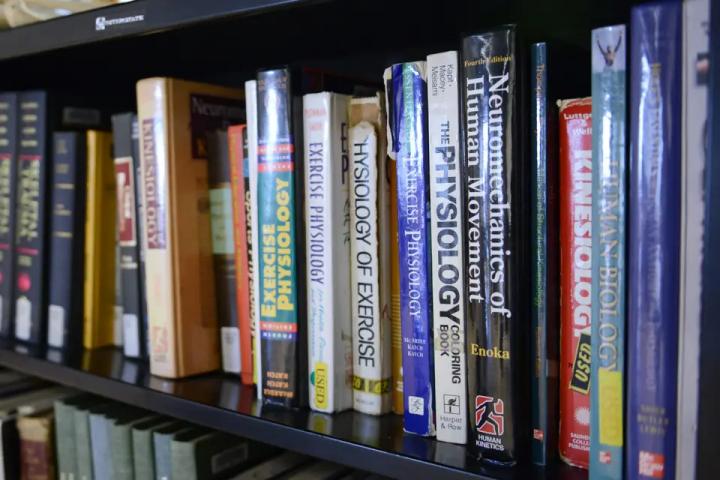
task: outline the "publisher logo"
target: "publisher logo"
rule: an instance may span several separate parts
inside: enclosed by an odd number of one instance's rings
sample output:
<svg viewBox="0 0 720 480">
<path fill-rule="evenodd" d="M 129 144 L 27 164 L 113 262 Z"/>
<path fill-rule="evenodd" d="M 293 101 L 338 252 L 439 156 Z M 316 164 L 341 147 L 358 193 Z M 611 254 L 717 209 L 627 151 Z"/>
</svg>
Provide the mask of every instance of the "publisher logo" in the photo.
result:
<svg viewBox="0 0 720 480">
<path fill-rule="evenodd" d="M 460 415 L 460 399 L 459 395 L 444 394 L 443 399 L 443 409 L 445 414 L 454 415 Z"/>
<path fill-rule="evenodd" d="M 96 27 L 96 31 L 101 31 L 105 30 L 106 26 L 106 18 L 103 16 L 99 17 L 97 17 L 95 23 Z"/>
<path fill-rule="evenodd" d="M 664 455 L 645 451 L 639 451 L 639 475 L 660 479 L 664 478 Z"/>
<path fill-rule="evenodd" d="M 504 403 L 502 399 L 496 399 L 493 397 L 478 395 L 475 398 L 475 423 L 478 432 L 500 437 L 504 432 Z"/>
<path fill-rule="evenodd" d="M 112 27 L 118 27 L 126 25 L 144 21 L 144 13 L 140 13 L 138 14 L 121 17 L 110 18 L 103 16 L 99 16 L 95 18 L 95 31 L 104 31 Z"/>
</svg>

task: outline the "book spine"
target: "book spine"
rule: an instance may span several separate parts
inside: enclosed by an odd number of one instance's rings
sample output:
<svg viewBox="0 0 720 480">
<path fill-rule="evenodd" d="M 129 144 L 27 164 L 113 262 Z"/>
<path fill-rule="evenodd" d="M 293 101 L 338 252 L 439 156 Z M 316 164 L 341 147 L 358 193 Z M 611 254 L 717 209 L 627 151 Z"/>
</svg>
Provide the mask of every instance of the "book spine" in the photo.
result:
<svg viewBox="0 0 720 480">
<path fill-rule="evenodd" d="M 123 349 L 125 356 L 132 358 L 142 358 L 146 356 L 146 330 L 143 325 L 143 309 L 144 299 L 143 284 L 140 274 L 141 257 L 138 227 L 139 223 L 137 199 L 138 188 L 136 180 L 136 175 L 138 162 L 136 145 L 137 141 L 136 118 L 134 114 L 122 114 L 112 117 L 113 128 L 114 162 L 117 198 L 118 232 L 118 241 L 120 248 L 120 259 L 122 291 L 122 313 Z"/>
<path fill-rule="evenodd" d="M 48 179 L 50 174 L 48 170 L 47 141 L 47 93 L 40 91 L 19 93 L 19 149 L 17 177 L 15 257 L 15 337 L 19 340 L 42 344 L 45 340 L 45 320 L 47 311 L 46 244 L 47 239 L 46 224 Z"/>
<path fill-rule="evenodd" d="M 428 194 L 427 113 L 426 69 L 425 61 L 392 65 L 393 99 L 397 133 L 398 229 L 401 288 L 401 309 L 403 344 L 404 404 L 404 431 L 426 436 L 434 435 L 433 361 L 431 319 L 431 293 L 429 233 L 427 212 Z"/>
<path fill-rule="evenodd" d="M 295 147 L 293 143 L 292 116 L 292 101 L 290 89 L 290 73 L 286 68 L 259 72 L 257 82 L 258 121 L 258 226 L 262 240 L 262 253 L 259 266 L 260 296 L 260 325 L 262 364 L 261 386 L 265 403 L 277 403 L 288 407 L 299 406 L 302 402 L 299 383 L 304 381 L 305 370 L 300 368 L 301 335 L 298 319 L 298 289 L 296 239 L 295 184 Z"/>
<path fill-rule="evenodd" d="M 114 292 L 112 344 L 118 347 L 123 347 L 124 343 L 123 334 L 123 295 L 121 255 L 121 249 L 119 235 L 118 225 L 116 225 L 115 232 L 116 233 L 114 255 Z"/>
<path fill-rule="evenodd" d="M 252 289 L 252 276 L 254 272 L 254 266 L 250 261 L 252 257 L 252 246 L 250 234 L 252 227 L 250 204 L 250 195 L 249 174 L 247 156 L 247 129 L 245 125 L 236 125 L 229 128 L 228 133 L 233 209 L 233 215 L 235 250 L 235 266 L 237 282 L 237 301 L 239 336 L 240 371 L 243 383 L 252 385 L 252 336 L 251 327 L 253 320 L 252 300 L 254 300 Z M 224 336 L 230 333 L 230 329 L 220 333 Z"/>
<path fill-rule="evenodd" d="M 465 290 L 463 266 L 462 177 L 461 172 L 462 156 L 460 137 L 459 90 L 458 77 L 458 55 L 456 50 L 428 56 L 427 61 L 428 83 L 428 108 L 430 211 L 432 240 L 432 288 L 436 422 L 438 440 L 464 445 L 467 441 L 466 375 L 464 318 Z"/>
<path fill-rule="evenodd" d="M 350 302 L 350 220 L 348 138 L 348 97 L 325 92 L 305 95 L 303 101 L 304 118 L 305 186 L 306 251 L 307 265 L 306 272 L 307 286 L 310 408 L 329 413 L 349 409 L 353 405 L 352 375 L 353 367 L 352 358 Z"/>
<path fill-rule="evenodd" d="M 593 162 L 592 252 L 591 375 L 590 478 L 617 479 L 622 478 L 623 464 L 623 416 L 625 289 L 625 221 L 626 107 L 626 37 L 624 24 L 592 30 L 592 117 L 603 121 L 592 122 Z"/>
<path fill-rule="evenodd" d="M 150 347 L 147 302 L 146 276 L 145 271 L 146 246 L 143 220 L 144 216 L 144 212 L 142 192 L 142 168 L 140 160 L 140 142 L 138 117 L 134 114 L 132 126 L 132 142 L 134 163 L 135 167 L 134 171 L 135 179 L 134 178 L 136 197 L 136 222 L 139 264 L 138 277 L 138 281 L 140 296 L 140 308 L 139 313 L 142 344 L 141 351 L 145 359 L 149 358 Z"/>
<path fill-rule="evenodd" d="M 13 333 L 14 307 L 14 273 L 16 200 L 18 157 L 18 129 L 19 117 L 18 94 L 14 93 L 2 93 L 0 97 L 0 263 L 0 337 L 10 337 Z"/>
<path fill-rule="evenodd" d="M 83 284 L 83 276 L 85 176 L 86 153 L 84 134 L 68 132 L 54 132 L 53 137 L 53 175 L 50 247 L 48 329 L 47 341 L 49 346 L 59 348 L 79 346 L 82 335 L 82 291 L 76 287 Z"/>
<path fill-rule="evenodd" d="M 51 413 L 40 417 L 20 417 L 17 423 L 20 436 L 21 462 L 21 478 L 31 480 L 51 480 L 56 478 L 55 473 L 56 469 L 53 439 L 53 418 Z"/>
<path fill-rule="evenodd" d="M 518 461 L 520 447 L 527 435 L 521 427 L 524 414 L 521 375 L 524 368 L 521 337 L 527 327 L 519 323 L 524 321 L 526 299 L 522 298 L 524 281 L 529 280 L 529 269 L 523 258 L 525 248 L 523 232 L 523 177 L 517 114 L 520 92 L 517 85 L 520 80 L 516 72 L 519 67 L 516 46 L 516 28 L 511 26 L 465 38 L 463 46 L 466 148 L 465 193 L 467 298 L 468 404 L 472 430 L 472 442 L 484 459 L 498 464 L 511 465 Z"/>
<path fill-rule="evenodd" d="M 254 79 L 245 83 L 245 94 L 246 108 L 248 165 L 251 227 L 248 232 L 250 237 L 251 248 L 249 252 L 249 261 L 254 267 L 250 276 L 251 288 L 251 321 L 253 368 L 253 383 L 257 385 L 257 398 L 262 400 L 262 391 L 260 379 L 262 360 L 259 324 L 260 318 L 260 275 L 258 215 L 258 147 L 257 117 L 258 113 L 257 102 L 257 83 Z"/>
<path fill-rule="evenodd" d="M 560 280 L 561 302 L 560 323 L 561 327 L 560 362 L 560 435 L 559 450 L 561 458 L 570 465 L 588 469 L 590 441 L 590 379 L 591 357 L 592 281 L 592 115 L 592 99 L 585 98 L 559 101 L 559 170 L 561 195 L 559 204 L 560 224 Z"/>
<path fill-rule="evenodd" d="M 628 297 L 628 386 L 627 478 L 673 478 L 675 472 L 677 405 L 680 228 L 681 178 L 681 97 L 678 93 L 682 88 L 682 1 L 646 4 L 633 8 L 631 15 L 632 42 L 631 51 L 631 146 L 629 200 L 628 290 L 633 293 Z"/>
<path fill-rule="evenodd" d="M 257 303 L 256 279 L 257 261 L 257 253 L 253 250 L 252 233 L 256 228 L 254 221 L 252 205 L 251 190 L 257 186 L 251 187 L 248 129 L 244 128 L 242 138 L 242 172 L 243 192 L 244 224 L 241 228 L 241 237 L 245 242 L 244 247 L 246 251 L 245 259 L 247 263 L 247 274 L 243 280 L 245 293 L 240 296 L 244 299 L 247 294 L 245 302 L 247 311 L 247 322 L 241 322 L 241 347 L 242 360 L 241 371 L 243 384 L 254 385 L 255 348 L 254 339 L 256 335 L 257 313 L 254 307 Z"/>
</svg>

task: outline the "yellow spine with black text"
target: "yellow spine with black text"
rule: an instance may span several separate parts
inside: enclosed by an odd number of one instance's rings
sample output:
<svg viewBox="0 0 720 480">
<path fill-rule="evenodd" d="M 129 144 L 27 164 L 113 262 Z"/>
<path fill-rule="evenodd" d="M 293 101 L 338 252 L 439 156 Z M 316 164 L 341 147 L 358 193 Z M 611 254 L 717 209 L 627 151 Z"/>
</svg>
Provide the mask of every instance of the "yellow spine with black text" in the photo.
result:
<svg viewBox="0 0 720 480">
<path fill-rule="evenodd" d="M 115 261 L 116 200 L 114 166 L 111 148 L 112 144 L 111 133 L 91 130 L 87 132 L 87 176 L 85 237 L 83 345 L 87 350 L 112 344 L 114 336 L 113 324 L 115 299 Z"/>
</svg>

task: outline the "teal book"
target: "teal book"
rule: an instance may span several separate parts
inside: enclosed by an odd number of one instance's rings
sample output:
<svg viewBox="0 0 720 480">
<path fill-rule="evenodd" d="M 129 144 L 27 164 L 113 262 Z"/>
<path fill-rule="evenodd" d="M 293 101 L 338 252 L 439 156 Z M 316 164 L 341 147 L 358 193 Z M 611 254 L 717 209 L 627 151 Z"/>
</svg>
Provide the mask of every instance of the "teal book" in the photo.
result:
<svg viewBox="0 0 720 480">
<path fill-rule="evenodd" d="M 58 477 L 62 480 L 79 479 L 78 473 L 76 450 L 74 413 L 80 408 L 89 404 L 89 402 L 98 402 L 95 398 L 89 395 L 80 395 L 72 397 L 56 400 L 54 405 L 55 417 L 56 453 Z"/>
<path fill-rule="evenodd" d="M 623 479 L 624 356 L 626 275 L 625 254 L 626 190 L 626 31 L 624 24 L 592 30 L 592 118 L 597 120 L 592 123 L 593 148 L 592 270 L 592 318 L 591 409 L 590 480 Z"/>
<path fill-rule="evenodd" d="M 153 432 L 152 439 L 154 452 L 155 478 L 159 480 L 167 480 L 172 478 L 171 441 L 179 435 L 181 435 L 197 429 L 185 422 L 178 421 L 157 430 Z"/>
<path fill-rule="evenodd" d="M 133 425 L 132 430 L 133 469 L 136 480 L 155 480 L 155 462 L 154 453 L 153 432 L 177 422 L 166 417 L 155 417 Z"/>
</svg>

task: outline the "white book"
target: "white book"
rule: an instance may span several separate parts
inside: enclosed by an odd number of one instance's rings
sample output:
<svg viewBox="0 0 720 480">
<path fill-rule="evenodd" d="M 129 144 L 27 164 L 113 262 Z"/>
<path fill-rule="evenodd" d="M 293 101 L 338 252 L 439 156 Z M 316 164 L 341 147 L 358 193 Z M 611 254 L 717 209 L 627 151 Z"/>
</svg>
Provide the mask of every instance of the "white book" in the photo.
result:
<svg viewBox="0 0 720 480">
<path fill-rule="evenodd" d="M 251 216 L 253 220 L 253 227 L 257 227 L 258 212 L 257 169 L 258 132 L 257 127 L 257 84 L 256 80 L 245 81 L 246 125 L 247 133 L 250 191 Z M 257 386 L 257 398 L 262 400 L 262 387 L 258 376 L 261 371 L 261 346 L 258 321 L 260 317 L 259 268 L 259 240 L 257 228 L 252 228 L 250 233 L 252 250 L 251 259 L 254 268 L 250 282 L 250 286 L 253 290 L 251 297 L 251 327 L 254 352 L 254 359 L 253 374 L 254 382 Z"/>
<path fill-rule="evenodd" d="M 385 143 L 383 132 L 383 106 L 380 96 L 351 100 L 350 158 L 351 276 L 351 296 L 353 331 L 353 406 L 355 410 L 369 414 L 379 415 L 389 412 L 391 407 L 391 325 L 389 313 L 390 306 L 389 185 L 387 181 Z"/>
<path fill-rule="evenodd" d="M 697 442 L 700 332 L 700 321 L 705 201 L 704 175 L 706 161 L 707 103 L 708 99 L 710 8 L 710 0 L 686 0 L 683 4 L 683 102 L 681 233 L 679 339 L 677 434 L 676 470 L 675 477 L 679 479 L 695 479 L 695 469 Z"/>
<path fill-rule="evenodd" d="M 314 410 L 330 413 L 352 408 L 352 327 L 350 313 L 350 240 L 348 154 L 348 96 L 327 92 L 304 95 L 303 101 L 304 164 L 305 176 L 306 288 L 307 293 L 309 393 L 310 407 Z"/>
<path fill-rule="evenodd" d="M 436 430 L 437 440 L 465 445 L 467 439 L 467 424 L 465 354 L 463 245 L 463 218 L 461 197 L 462 185 L 461 167 L 458 54 L 455 50 L 427 56 L 428 88 L 428 100 L 429 166 L 432 266 L 431 272 L 433 316 Z"/>
</svg>

